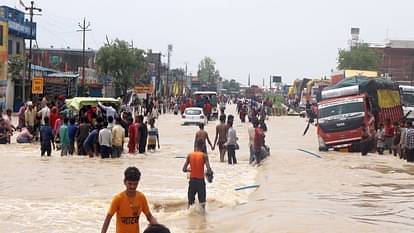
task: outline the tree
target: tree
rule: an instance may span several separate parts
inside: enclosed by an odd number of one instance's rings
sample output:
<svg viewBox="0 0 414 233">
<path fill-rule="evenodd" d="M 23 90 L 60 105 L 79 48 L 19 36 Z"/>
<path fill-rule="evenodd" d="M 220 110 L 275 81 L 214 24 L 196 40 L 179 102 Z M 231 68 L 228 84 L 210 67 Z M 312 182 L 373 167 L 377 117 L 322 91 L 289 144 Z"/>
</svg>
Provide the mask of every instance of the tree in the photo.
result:
<svg viewBox="0 0 414 233">
<path fill-rule="evenodd" d="M 199 64 L 198 77 L 203 86 L 207 88 L 209 90 L 216 90 L 217 88 L 217 81 L 220 77 L 220 75 L 219 71 L 215 69 L 215 62 L 212 58 L 208 57 L 204 57 Z"/>
<path fill-rule="evenodd" d="M 360 44 L 355 47 L 352 47 L 350 51 L 343 50 L 339 50 L 338 57 L 338 63 L 337 68 L 341 70 L 344 69 L 372 70 L 376 71 L 379 67 L 381 60 L 381 54 L 375 50 L 369 47 L 365 42 L 364 44 Z"/>
<path fill-rule="evenodd" d="M 24 58 L 20 55 L 13 55 L 10 59 L 9 61 L 8 72 L 9 73 L 12 80 L 14 81 L 21 80 L 22 78 L 22 73 L 25 63 L 25 62 Z"/>
<path fill-rule="evenodd" d="M 115 41 L 100 48 L 97 54 L 97 64 L 99 69 L 99 73 L 113 76 L 113 82 L 115 86 L 115 91 L 116 95 L 126 94 L 128 89 L 132 87 L 135 83 L 134 75 L 141 78 L 145 78 L 145 70 L 144 51 L 140 49 L 134 48 L 129 47 L 128 42 L 121 40 L 116 39 Z"/>
<path fill-rule="evenodd" d="M 215 62 L 212 58 L 208 57 L 204 57 L 201 61 L 198 68 L 199 68 L 198 73 L 198 79 L 210 89 L 214 89 L 217 85 L 217 81 L 220 76 L 220 75 L 219 71 L 215 69 Z"/>
<path fill-rule="evenodd" d="M 223 88 L 228 90 L 229 91 L 236 92 L 240 91 L 240 82 L 239 84 L 236 80 L 232 79 L 230 80 L 225 80 L 222 82 L 222 86 Z"/>
</svg>

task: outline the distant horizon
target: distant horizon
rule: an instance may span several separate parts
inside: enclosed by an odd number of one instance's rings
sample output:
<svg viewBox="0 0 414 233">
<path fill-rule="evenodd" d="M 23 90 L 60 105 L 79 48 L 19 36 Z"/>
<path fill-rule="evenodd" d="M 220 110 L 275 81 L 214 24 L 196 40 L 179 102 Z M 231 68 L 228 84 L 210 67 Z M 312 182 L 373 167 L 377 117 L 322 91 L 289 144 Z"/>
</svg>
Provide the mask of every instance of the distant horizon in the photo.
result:
<svg viewBox="0 0 414 233">
<path fill-rule="evenodd" d="M 133 2 L 122 0 L 115 3 L 92 0 L 88 1 L 73 0 L 62 11 L 62 2 L 47 0 L 37 0 L 34 5 L 42 9 L 42 16 L 35 16 L 34 20 L 37 24 L 37 42 L 40 48 L 82 48 L 82 34 L 76 31 L 84 17 L 90 22 L 92 31 L 86 33 L 86 48 L 97 50 L 106 43 L 106 35 L 110 40 L 119 39 L 134 43 L 135 47 L 145 50 L 149 49 L 166 54 L 168 43 L 173 45 L 171 68 L 183 68 L 187 64 L 189 73 L 196 74 L 198 65 L 202 58 L 207 56 L 215 60 L 217 68 L 225 79 L 234 79 L 246 86 L 250 74 L 251 84 L 262 85 L 262 79 L 266 78 L 265 85 L 269 86 L 268 79 L 271 75 L 282 76 L 282 83 L 291 83 L 295 79 L 324 77 L 330 74 L 331 69 L 336 70 L 337 50 L 347 48 L 351 36 L 350 32 L 353 27 L 360 28 L 360 40 L 367 43 L 381 43 L 387 40 L 414 40 L 414 32 L 412 28 L 411 10 L 414 3 L 398 0 L 391 4 L 385 0 L 375 1 L 371 0 L 361 1 L 351 0 L 345 3 L 338 1 L 317 0 L 312 2 L 302 1 L 276 2 L 264 0 L 251 1 L 245 0 L 203 0 L 195 1 L 185 0 L 165 1 L 155 0 L 150 2 L 137 0 Z M 18 0 L 6 0 L 2 4 L 22 10 Z M 31 3 L 27 0 L 22 0 L 27 6 Z"/>
</svg>

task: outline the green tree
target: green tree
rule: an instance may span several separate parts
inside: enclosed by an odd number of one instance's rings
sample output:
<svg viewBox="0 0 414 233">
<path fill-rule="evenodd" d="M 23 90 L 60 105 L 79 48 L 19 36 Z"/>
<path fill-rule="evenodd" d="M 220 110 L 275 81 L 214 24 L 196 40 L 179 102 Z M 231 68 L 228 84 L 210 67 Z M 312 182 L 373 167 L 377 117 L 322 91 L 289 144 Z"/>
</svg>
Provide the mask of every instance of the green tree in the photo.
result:
<svg viewBox="0 0 414 233">
<path fill-rule="evenodd" d="M 129 88 L 133 87 L 136 81 L 134 77 L 146 78 L 145 74 L 145 70 L 144 51 L 140 49 L 135 48 L 131 48 L 127 42 L 122 40 L 116 39 L 113 43 L 107 44 L 105 46 L 100 48 L 97 54 L 97 62 L 99 73 L 103 74 L 110 75 L 114 78 L 113 81 L 115 88 L 116 95 L 125 94 Z"/>
<path fill-rule="evenodd" d="M 214 88 L 213 86 L 216 86 L 218 78 L 220 77 L 220 75 L 219 71 L 215 69 L 215 62 L 212 58 L 208 57 L 204 57 L 199 64 L 198 77 L 201 82 L 205 84 L 209 87 Z"/>
<path fill-rule="evenodd" d="M 235 80 L 233 79 L 229 79 L 231 80 L 225 80 L 222 82 L 222 86 L 223 88 L 228 90 L 229 91 L 235 92 L 236 91 L 240 91 L 240 83 L 239 83 Z"/>
<path fill-rule="evenodd" d="M 375 50 L 369 47 L 365 42 L 364 44 L 360 44 L 354 47 L 352 47 L 350 51 L 343 50 L 339 50 L 338 57 L 338 63 L 337 68 L 341 70 L 344 69 L 372 70 L 377 71 L 381 61 L 381 54 Z"/>
<path fill-rule="evenodd" d="M 14 81 L 21 80 L 22 78 L 22 74 L 25 63 L 23 56 L 19 55 L 13 55 L 9 60 L 8 73 L 9 73 L 12 80 Z"/>
</svg>

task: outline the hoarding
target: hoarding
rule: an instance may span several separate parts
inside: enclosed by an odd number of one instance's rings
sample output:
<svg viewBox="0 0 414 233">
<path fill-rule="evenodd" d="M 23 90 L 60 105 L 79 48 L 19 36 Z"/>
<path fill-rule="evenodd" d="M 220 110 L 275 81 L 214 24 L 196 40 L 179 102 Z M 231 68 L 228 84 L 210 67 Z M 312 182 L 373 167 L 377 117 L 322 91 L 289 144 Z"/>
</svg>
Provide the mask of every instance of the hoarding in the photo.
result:
<svg viewBox="0 0 414 233">
<path fill-rule="evenodd" d="M 272 76 L 272 82 L 275 83 L 281 83 L 282 81 L 282 77 L 280 76 Z"/>
<path fill-rule="evenodd" d="M 154 91 L 154 86 L 152 85 L 136 85 L 134 88 L 135 92 L 139 94 L 139 93 L 143 93 L 152 94 Z"/>
</svg>

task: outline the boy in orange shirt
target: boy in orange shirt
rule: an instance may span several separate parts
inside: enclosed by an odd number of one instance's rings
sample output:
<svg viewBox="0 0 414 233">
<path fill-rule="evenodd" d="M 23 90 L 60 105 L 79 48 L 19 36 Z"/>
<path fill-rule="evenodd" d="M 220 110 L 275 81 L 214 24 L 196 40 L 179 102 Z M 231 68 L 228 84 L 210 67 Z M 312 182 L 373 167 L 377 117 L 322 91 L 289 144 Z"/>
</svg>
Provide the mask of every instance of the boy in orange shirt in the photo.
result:
<svg viewBox="0 0 414 233">
<path fill-rule="evenodd" d="M 149 209 L 148 204 L 146 198 L 142 192 L 136 191 L 140 178 L 141 174 L 137 167 L 128 167 L 124 173 L 124 183 L 126 187 L 126 190 L 116 195 L 113 199 L 109 210 L 102 227 L 101 233 L 106 233 L 112 217 L 116 212 L 116 233 L 139 233 L 139 218 L 142 211 L 144 213 L 150 225 L 158 224 L 157 220 L 153 217 Z"/>
</svg>

